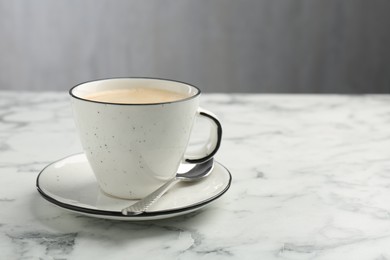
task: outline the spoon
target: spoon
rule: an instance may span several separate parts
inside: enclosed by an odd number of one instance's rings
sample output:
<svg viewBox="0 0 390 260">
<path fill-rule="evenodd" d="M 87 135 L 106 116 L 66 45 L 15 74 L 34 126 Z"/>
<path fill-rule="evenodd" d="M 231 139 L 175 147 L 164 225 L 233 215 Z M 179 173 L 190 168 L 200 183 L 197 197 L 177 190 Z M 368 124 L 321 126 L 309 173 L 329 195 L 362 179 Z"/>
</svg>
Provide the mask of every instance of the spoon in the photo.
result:
<svg viewBox="0 0 390 260">
<path fill-rule="evenodd" d="M 210 174 L 214 166 L 213 161 L 213 157 L 207 161 L 197 164 L 191 168 L 191 169 L 184 173 L 178 173 L 175 177 L 147 196 L 130 206 L 125 208 L 121 211 L 123 215 L 138 215 L 144 212 L 172 187 L 177 183 L 181 181 L 191 182 L 200 180 Z"/>
</svg>

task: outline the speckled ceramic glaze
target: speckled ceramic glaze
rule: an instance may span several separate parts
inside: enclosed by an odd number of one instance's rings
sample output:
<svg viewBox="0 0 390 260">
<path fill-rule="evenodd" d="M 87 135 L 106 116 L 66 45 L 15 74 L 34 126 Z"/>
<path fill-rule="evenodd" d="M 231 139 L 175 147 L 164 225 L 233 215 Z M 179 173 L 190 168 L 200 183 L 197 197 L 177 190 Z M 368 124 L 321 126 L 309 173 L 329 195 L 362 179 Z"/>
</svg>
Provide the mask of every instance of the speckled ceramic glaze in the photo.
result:
<svg viewBox="0 0 390 260">
<path fill-rule="evenodd" d="M 101 189 L 106 193 L 113 196 L 130 199 L 142 198 L 173 177 L 182 161 L 187 159 L 192 162 L 205 160 L 218 149 L 221 136 L 221 128 L 219 122 L 213 115 L 198 108 L 200 90 L 188 84 L 167 80 L 140 78 L 121 78 L 94 81 L 81 84 L 74 87 L 70 91 L 75 120 L 83 148 Z M 172 102 L 147 104 L 118 104 L 92 101 L 84 98 L 88 95 L 97 91 L 129 88 L 146 87 L 164 89 L 187 94 L 188 98 Z M 198 154 L 184 158 L 194 119 L 197 114 L 212 119 L 214 131 L 203 154 Z"/>
</svg>

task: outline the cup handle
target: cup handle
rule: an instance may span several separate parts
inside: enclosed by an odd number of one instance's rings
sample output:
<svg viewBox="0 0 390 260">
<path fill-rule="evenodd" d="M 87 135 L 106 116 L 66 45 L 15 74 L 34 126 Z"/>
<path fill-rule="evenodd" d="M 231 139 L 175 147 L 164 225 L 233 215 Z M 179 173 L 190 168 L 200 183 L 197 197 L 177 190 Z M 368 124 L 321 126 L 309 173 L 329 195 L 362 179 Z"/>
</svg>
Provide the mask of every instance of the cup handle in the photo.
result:
<svg viewBox="0 0 390 260">
<path fill-rule="evenodd" d="M 207 118 L 211 124 L 210 136 L 208 141 L 200 150 L 195 153 L 190 155 L 188 154 L 184 155 L 185 162 L 194 164 L 204 162 L 210 159 L 215 155 L 219 148 L 221 143 L 222 135 L 222 126 L 220 122 L 214 114 L 209 111 L 205 110 L 206 109 L 199 108 L 197 112 L 197 116 L 201 116 Z"/>
</svg>

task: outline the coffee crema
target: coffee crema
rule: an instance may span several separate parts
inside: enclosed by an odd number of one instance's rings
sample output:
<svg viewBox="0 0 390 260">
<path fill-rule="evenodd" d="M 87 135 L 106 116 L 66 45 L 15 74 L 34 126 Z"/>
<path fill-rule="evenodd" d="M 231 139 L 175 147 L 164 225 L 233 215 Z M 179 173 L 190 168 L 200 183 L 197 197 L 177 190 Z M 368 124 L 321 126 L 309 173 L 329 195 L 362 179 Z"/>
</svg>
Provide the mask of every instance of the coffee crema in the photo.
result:
<svg viewBox="0 0 390 260">
<path fill-rule="evenodd" d="M 160 103 L 171 102 L 184 99 L 189 97 L 189 95 L 172 91 L 160 89 L 150 88 L 132 88 L 130 89 L 120 89 L 101 91 L 96 92 L 85 96 L 85 100 L 86 99 L 94 101 L 103 102 L 123 104 L 147 104 Z"/>
</svg>

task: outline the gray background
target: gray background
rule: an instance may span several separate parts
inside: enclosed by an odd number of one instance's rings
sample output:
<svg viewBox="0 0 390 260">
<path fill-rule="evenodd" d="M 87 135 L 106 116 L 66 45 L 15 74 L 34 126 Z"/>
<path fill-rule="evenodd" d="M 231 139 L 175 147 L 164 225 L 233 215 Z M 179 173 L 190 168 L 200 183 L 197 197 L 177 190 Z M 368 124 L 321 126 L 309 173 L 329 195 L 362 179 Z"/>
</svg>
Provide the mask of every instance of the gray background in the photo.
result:
<svg viewBox="0 0 390 260">
<path fill-rule="evenodd" d="M 98 78 L 125 76 L 150 76 L 176 79 L 195 84 L 207 92 L 238 92 L 383 93 L 390 93 L 390 1 L 384 0 L 258 0 L 155 0 L 151 1 L 65 0 L 60 1 L 46 0 L 25 1 L 17 0 L 12 1 L 0 0 L 0 89 L 23 90 L 65 90 L 80 82 Z"/>
</svg>

